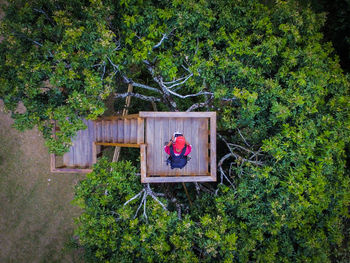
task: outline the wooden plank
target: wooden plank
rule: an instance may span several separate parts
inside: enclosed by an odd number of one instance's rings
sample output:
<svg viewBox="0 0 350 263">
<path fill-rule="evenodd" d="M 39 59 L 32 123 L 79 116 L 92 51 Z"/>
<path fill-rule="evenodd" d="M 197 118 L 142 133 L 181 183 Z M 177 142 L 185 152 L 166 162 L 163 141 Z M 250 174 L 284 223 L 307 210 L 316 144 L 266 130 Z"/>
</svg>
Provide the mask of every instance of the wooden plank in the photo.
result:
<svg viewBox="0 0 350 263">
<path fill-rule="evenodd" d="M 154 144 L 154 132 L 155 134 L 154 127 L 154 118 L 147 118 L 146 121 L 146 135 L 147 153 L 146 157 L 147 161 L 147 171 L 149 171 L 153 169 Z"/>
<path fill-rule="evenodd" d="M 92 167 L 92 144 L 94 141 L 95 134 L 94 133 L 95 129 L 94 128 L 94 122 L 90 120 L 87 122 L 88 130 L 88 141 L 84 142 L 86 143 L 87 153 L 88 154 L 87 161 L 87 165 L 88 167 Z"/>
<path fill-rule="evenodd" d="M 85 130 L 81 130 L 81 134 L 79 138 L 78 139 L 78 143 L 79 141 L 81 151 L 79 153 L 81 159 L 79 165 L 81 167 L 85 167 L 86 165 L 87 159 L 87 155 L 86 142 L 88 141 L 87 130 L 86 128 Z M 84 120 L 85 125 L 86 125 L 86 121 Z"/>
<path fill-rule="evenodd" d="M 212 182 L 216 181 L 210 176 L 185 176 L 183 177 L 148 177 L 142 179 L 144 180 L 140 182 L 144 183 L 170 183 L 189 182 Z"/>
<path fill-rule="evenodd" d="M 56 155 L 54 154 L 50 154 L 50 171 L 53 172 L 56 168 Z"/>
<path fill-rule="evenodd" d="M 117 120 L 113 120 L 112 123 L 112 142 L 117 142 L 117 132 L 118 134 L 117 127 L 118 125 Z"/>
<path fill-rule="evenodd" d="M 78 149 L 77 148 L 77 144 L 75 140 L 76 139 L 72 140 L 73 145 L 72 146 L 70 152 L 73 154 L 69 157 L 71 157 L 70 160 L 70 166 L 75 166 L 77 161 L 78 161 L 77 158 L 76 154 Z M 77 135 L 79 132 L 78 130 Z"/>
<path fill-rule="evenodd" d="M 216 112 L 215 115 L 210 118 L 210 171 L 212 179 L 215 181 L 217 180 L 216 169 Z"/>
<path fill-rule="evenodd" d="M 122 120 L 124 121 L 124 143 L 130 143 L 130 132 L 131 131 L 130 127 L 131 129 L 130 124 L 130 119 L 126 119 Z"/>
<path fill-rule="evenodd" d="M 94 120 L 95 132 L 95 141 L 100 141 L 99 126 L 99 122 L 95 121 Z"/>
<path fill-rule="evenodd" d="M 112 128 L 113 130 L 112 121 L 109 121 L 108 124 L 108 142 L 113 142 L 113 133 Z"/>
<path fill-rule="evenodd" d="M 147 163 L 146 156 L 146 146 L 145 144 L 141 144 L 140 151 L 140 157 L 141 165 L 140 163 L 141 169 L 141 183 L 143 183 L 146 178 Z"/>
<path fill-rule="evenodd" d="M 137 119 L 131 119 L 130 122 L 130 141 L 128 142 L 132 143 L 136 143 L 137 141 Z"/>
<path fill-rule="evenodd" d="M 162 118 L 155 118 L 154 121 L 154 138 L 153 143 L 154 147 L 153 154 L 153 168 L 152 170 L 156 172 L 160 172 L 162 170 L 161 157 L 162 157 L 161 150 L 162 146 L 161 145 L 161 139 L 163 131 L 162 130 L 161 124 Z"/>
<path fill-rule="evenodd" d="M 185 118 L 184 121 L 184 135 L 187 141 L 191 144 L 193 140 L 194 137 L 198 137 L 196 133 L 192 133 L 192 124 L 194 123 L 193 120 L 195 119 L 191 118 Z M 193 172 L 194 168 L 194 161 L 193 163 L 191 159 L 184 168 L 184 173 L 187 174 Z M 194 148 L 193 146 L 192 144 L 192 148 Z M 191 156 L 191 155 L 192 154 L 188 155 Z"/>
<path fill-rule="evenodd" d="M 137 121 L 137 144 L 145 143 L 144 142 L 144 119 L 142 118 L 138 118 Z"/>
<path fill-rule="evenodd" d="M 208 119 L 202 119 L 198 120 L 199 124 L 198 137 L 198 149 L 198 173 L 202 174 L 206 174 L 208 171 L 209 158 L 208 153 Z"/>
<path fill-rule="evenodd" d="M 215 115 L 215 112 L 139 112 L 139 116 L 145 118 L 155 118 L 160 117 L 179 118 L 189 117 L 200 118 L 209 118 Z"/>
<path fill-rule="evenodd" d="M 176 118 L 176 131 L 180 132 L 180 133 L 184 134 L 184 118 Z M 176 176 L 181 176 L 185 171 L 182 169 L 174 169 L 173 172 L 175 172 Z"/>
<path fill-rule="evenodd" d="M 57 168 L 52 172 L 55 173 L 80 173 L 84 174 L 92 172 L 92 169 L 88 169 L 72 168 Z"/>
<path fill-rule="evenodd" d="M 101 140 L 99 141 L 105 142 L 106 138 L 106 134 L 105 125 L 106 121 L 104 120 L 102 120 L 101 123 Z"/>
<path fill-rule="evenodd" d="M 160 168 L 159 170 L 163 172 L 166 176 L 169 172 L 170 168 L 171 167 L 166 165 L 166 160 L 168 157 L 164 150 L 164 144 L 168 142 L 171 137 L 169 127 L 169 118 L 160 118 L 160 124 L 161 134 L 159 134 L 159 139 L 160 143 L 159 148 L 159 164 Z"/>
<path fill-rule="evenodd" d="M 124 141 L 124 124 L 123 120 L 118 120 L 118 129 L 117 142 L 119 143 L 123 143 Z"/>
<path fill-rule="evenodd" d="M 174 118 L 169 118 L 169 123 L 168 128 L 169 126 L 168 134 L 168 138 L 165 140 L 169 141 L 172 137 L 173 134 L 176 130 L 176 119 Z M 173 174 L 174 169 L 173 171 L 170 167 L 171 166 L 167 166 L 166 169 L 166 175 L 168 176 L 172 174 Z M 165 156 L 168 157 L 167 153 Z"/>
<path fill-rule="evenodd" d="M 95 142 L 96 145 L 112 146 L 127 147 L 139 148 L 140 146 L 140 144 L 125 143 L 121 143 L 105 142 Z"/>
<path fill-rule="evenodd" d="M 111 142 L 111 121 L 107 121 L 106 124 L 106 128 L 105 126 L 106 132 L 106 142 Z"/>
<path fill-rule="evenodd" d="M 193 118 L 191 123 L 192 127 L 192 135 L 190 143 L 191 143 L 192 147 L 192 151 L 191 155 L 192 159 L 190 160 L 190 164 L 192 168 L 191 172 L 197 174 L 199 174 L 198 168 L 199 158 L 200 145 L 199 136 L 199 120 L 194 118 Z"/>
<path fill-rule="evenodd" d="M 71 154 L 72 156 L 72 146 L 69 150 L 69 152 L 65 153 L 63 156 L 63 164 L 67 166 L 70 166 L 71 165 L 70 160 L 72 159 Z"/>
<path fill-rule="evenodd" d="M 119 115 L 104 117 L 102 117 L 96 118 L 96 121 L 100 121 L 104 120 L 105 121 L 118 120 L 122 119 L 120 120 L 127 119 L 132 119 L 140 117 L 139 114 L 132 114 L 128 115 L 124 115 L 126 116 Z"/>
<path fill-rule="evenodd" d="M 92 145 L 92 164 L 95 164 L 97 161 L 97 146 L 95 142 L 93 142 Z"/>
<path fill-rule="evenodd" d="M 184 134 L 184 118 L 177 118 L 175 119 L 176 121 L 176 129 L 175 127 L 176 131 L 177 131 L 183 134 Z"/>
</svg>

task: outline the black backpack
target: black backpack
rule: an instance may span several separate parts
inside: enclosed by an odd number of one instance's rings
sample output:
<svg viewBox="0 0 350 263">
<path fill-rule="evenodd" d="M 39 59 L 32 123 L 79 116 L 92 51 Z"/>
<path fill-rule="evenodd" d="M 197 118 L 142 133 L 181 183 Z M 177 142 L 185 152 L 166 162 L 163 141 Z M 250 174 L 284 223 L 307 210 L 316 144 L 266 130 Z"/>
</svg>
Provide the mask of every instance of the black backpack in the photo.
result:
<svg viewBox="0 0 350 263">
<path fill-rule="evenodd" d="M 187 156 L 184 155 L 186 151 L 187 147 L 187 145 L 183 148 L 179 156 L 176 156 L 173 149 L 173 147 L 171 144 L 170 149 L 170 155 L 167 160 L 167 165 L 170 164 L 171 168 L 171 169 L 178 168 L 182 169 L 187 163 L 188 159 Z"/>
</svg>

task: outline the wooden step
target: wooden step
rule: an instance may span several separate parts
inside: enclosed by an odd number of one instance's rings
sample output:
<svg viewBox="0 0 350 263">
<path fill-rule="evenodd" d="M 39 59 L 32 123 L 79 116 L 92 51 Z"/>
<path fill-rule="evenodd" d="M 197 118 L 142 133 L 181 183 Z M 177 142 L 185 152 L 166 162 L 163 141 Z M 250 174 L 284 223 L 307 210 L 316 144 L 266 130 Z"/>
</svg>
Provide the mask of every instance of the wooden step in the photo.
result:
<svg viewBox="0 0 350 263">
<path fill-rule="evenodd" d="M 140 118 L 138 118 L 137 121 L 137 144 L 141 144 L 144 143 L 144 119 Z"/>
<path fill-rule="evenodd" d="M 119 143 L 123 143 L 124 141 L 124 121 L 120 119 L 121 120 L 117 120 L 117 142 Z"/>
<path fill-rule="evenodd" d="M 130 140 L 130 133 L 131 129 L 130 124 L 130 119 L 125 119 L 123 120 L 124 122 L 124 136 L 123 141 L 124 143 L 128 143 Z"/>
<path fill-rule="evenodd" d="M 131 119 L 130 122 L 130 137 L 128 143 L 136 143 L 137 139 L 137 119 Z"/>
<path fill-rule="evenodd" d="M 118 123 L 117 120 L 113 120 L 112 123 L 112 135 L 111 133 L 112 140 L 110 141 L 115 142 L 117 142 L 117 134 L 118 130 L 117 132 L 118 126 L 117 128 Z"/>
</svg>

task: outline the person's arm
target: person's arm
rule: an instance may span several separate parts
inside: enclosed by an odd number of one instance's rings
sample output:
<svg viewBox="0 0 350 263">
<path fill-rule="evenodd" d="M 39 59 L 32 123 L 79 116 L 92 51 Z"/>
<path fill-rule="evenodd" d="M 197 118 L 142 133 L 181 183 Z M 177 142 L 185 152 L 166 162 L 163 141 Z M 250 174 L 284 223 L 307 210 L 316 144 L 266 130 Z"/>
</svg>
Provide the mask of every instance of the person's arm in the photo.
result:
<svg viewBox="0 0 350 263">
<path fill-rule="evenodd" d="M 190 144 L 186 139 L 185 143 L 186 145 L 190 145 Z"/>
<path fill-rule="evenodd" d="M 171 139 L 166 146 L 170 147 L 172 145 L 174 138 L 174 137 L 173 135 Z"/>
</svg>

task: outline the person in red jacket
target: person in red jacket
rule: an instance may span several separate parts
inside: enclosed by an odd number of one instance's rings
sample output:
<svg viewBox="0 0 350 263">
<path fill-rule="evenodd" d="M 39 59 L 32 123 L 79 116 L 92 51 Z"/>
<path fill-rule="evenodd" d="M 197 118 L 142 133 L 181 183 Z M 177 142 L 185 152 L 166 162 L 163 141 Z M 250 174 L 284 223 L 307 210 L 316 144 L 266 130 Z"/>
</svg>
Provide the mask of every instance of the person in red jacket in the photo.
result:
<svg viewBox="0 0 350 263">
<path fill-rule="evenodd" d="M 187 157 L 190 153 L 192 149 L 192 146 L 187 142 L 185 138 L 181 133 L 175 132 L 171 139 L 165 147 L 164 145 L 164 151 L 170 156 L 167 160 L 167 164 L 170 164 L 172 169 L 177 168 L 183 168 L 187 163 L 188 158 Z"/>
</svg>

